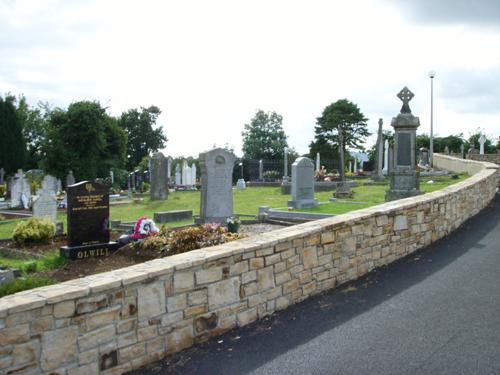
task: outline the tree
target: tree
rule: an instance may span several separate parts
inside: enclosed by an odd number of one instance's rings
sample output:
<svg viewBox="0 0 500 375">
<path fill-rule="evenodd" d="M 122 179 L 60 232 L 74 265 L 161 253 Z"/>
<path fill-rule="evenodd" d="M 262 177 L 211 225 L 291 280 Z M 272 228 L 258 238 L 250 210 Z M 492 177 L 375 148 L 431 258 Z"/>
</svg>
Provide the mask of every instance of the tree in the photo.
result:
<svg viewBox="0 0 500 375">
<path fill-rule="evenodd" d="M 77 180 L 91 179 L 108 176 L 110 169 L 122 167 L 125 161 L 126 145 L 126 134 L 118 125 L 115 119 L 106 114 L 106 109 L 102 108 L 99 102 L 82 101 L 70 104 L 67 110 L 57 108 L 51 112 L 48 120 L 46 132 L 47 136 L 42 148 L 45 154 L 45 158 L 42 164 L 46 171 L 60 178 L 65 177 L 69 170 L 72 170 Z"/>
<path fill-rule="evenodd" d="M 7 95 L 4 100 L 0 95 L 0 168 L 3 167 L 6 173 L 11 173 L 23 167 L 25 156 L 25 143 L 22 132 L 22 126 L 17 116 L 15 103 L 16 101 L 15 96 Z"/>
<path fill-rule="evenodd" d="M 484 145 L 484 150 L 485 154 L 496 153 L 496 148 L 489 136 L 485 134 L 484 129 L 478 128 L 477 128 L 474 133 L 470 133 L 468 140 L 469 146 L 469 147 L 473 147 L 478 150 L 480 149 L 480 144 L 479 140 L 482 134 L 486 137 L 486 141 Z"/>
<path fill-rule="evenodd" d="M 243 158 L 256 160 L 261 159 L 282 159 L 284 154 L 284 149 L 288 147 L 287 138 L 282 126 L 283 117 L 275 112 L 265 112 L 259 109 L 251 120 L 249 124 L 245 124 L 242 134 L 243 140 Z"/>
<path fill-rule="evenodd" d="M 51 110 L 51 106 L 47 103 L 39 102 L 36 108 L 30 107 L 27 102 L 25 97 L 22 95 L 18 97 L 18 105 L 16 109 L 18 119 L 22 127 L 22 133 L 26 143 L 26 154 L 24 168 L 27 169 L 33 169 L 40 168 L 43 157 L 42 149 L 42 145 L 46 137 L 46 132 L 48 120 Z"/>
<path fill-rule="evenodd" d="M 142 107 L 139 109 L 131 109 L 121 115 L 118 121 L 119 125 L 128 135 L 127 146 L 127 166 L 128 170 L 132 170 L 142 161 L 144 157 L 153 153 L 164 147 L 167 139 L 161 126 L 155 129 L 153 128 L 156 124 L 157 118 L 161 114 L 161 110 L 155 106 L 151 106 L 147 108 Z"/>
<path fill-rule="evenodd" d="M 332 148 L 339 149 L 339 138 L 338 134 L 341 129 L 343 140 L 343 154 L 346 155 L 346 148 L 357 149 L 363 151 L 364 149 L 363 145 L 370 134 L 366 123 L 367 119 L 360 110 L 357 105 L 345 99 L 341 99 L 336 102 L 329 105 L 325 108 L 321 116 L 317 118 L 317 124 L 315 127 L 315 142 L 324 142 Z"/>
</svg>

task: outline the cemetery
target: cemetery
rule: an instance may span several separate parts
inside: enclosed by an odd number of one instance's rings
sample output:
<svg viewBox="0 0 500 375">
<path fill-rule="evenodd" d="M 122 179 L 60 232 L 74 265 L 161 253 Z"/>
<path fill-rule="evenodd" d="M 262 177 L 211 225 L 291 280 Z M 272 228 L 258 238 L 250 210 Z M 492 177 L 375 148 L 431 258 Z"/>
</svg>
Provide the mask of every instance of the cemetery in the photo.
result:
<svg viewBox="0 0 500 375">
<path fill-rule="evenodd" d="M 414 95 L 406 86 L 397 94 L 404 105 L 391 122 L 394 132 L 392 141 L 385 140 L 380 119 L 372 170 L 365 169 L 358 156 L 343 151 L 347 143 L 342 127 L 338 127 L 338 158 L 333 164 L 319 154 L 292 157 L 285 146 L 282 159 L 269 162 L 239 159 L 230 149 L 215 147 L 200 153 L 197 159 L 174 159 L 156 151 L 137 169 L 125 173 L 121 185 L 114 182 L 120 175 L 112 171 L 95 179 L 81 179 L 78 173 L 68 170 L 63 180 L 40 170 L 24 172 L 20 169 L 8 179 L 0 209 L 0 349 L 14 354 L 6 368 L 15 372 L 24 361 L 19 350 L 39 343 L 32 337 L 35 333 L 44 337 L 38 366 L 44 373 L 61 367 L 85 371 L 128 371 L 239 326 L 243 326 L 323 291 L 329 290 L 412 253 L 447 235 L 488 204 L 497 190 L 498 166 L 485 160 L 484 151 L 456 157 L 446 153 L 434 153 L 431 169 L 428 150 L 416 147 L 419 118 L 412 114 L 409 104 Z M 38 323 L 26 323 L 27 316 L 40 318 Z M 269 166 L 266 180 L 264 164 Z"/>
</svg>

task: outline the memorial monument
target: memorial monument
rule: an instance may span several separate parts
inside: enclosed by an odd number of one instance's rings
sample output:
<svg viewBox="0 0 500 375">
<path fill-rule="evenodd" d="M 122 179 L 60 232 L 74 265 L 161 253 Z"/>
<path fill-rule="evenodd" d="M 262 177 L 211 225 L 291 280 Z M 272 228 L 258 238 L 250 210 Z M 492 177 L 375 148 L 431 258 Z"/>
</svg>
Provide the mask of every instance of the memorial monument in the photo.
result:
<svg viewBox="0 0 500 375">
<path fill-rule="evenodd" d="M 397 95 L 403 103 L 401 110 L 397 117 L 393 118 L 391 124 L 394 128 L 394 164 L 393 168 L 390 172 L 390 188 L 386 193 L 385 200 L 390 201 L 418 195 L 423 193 L 419 189 L 419 173 L 416 169 L 416 130 L 420 125 L 419 118 L 413 115 L 409 106 L 409 102 L 415 95 L 405 86 Z"/>
</svg>

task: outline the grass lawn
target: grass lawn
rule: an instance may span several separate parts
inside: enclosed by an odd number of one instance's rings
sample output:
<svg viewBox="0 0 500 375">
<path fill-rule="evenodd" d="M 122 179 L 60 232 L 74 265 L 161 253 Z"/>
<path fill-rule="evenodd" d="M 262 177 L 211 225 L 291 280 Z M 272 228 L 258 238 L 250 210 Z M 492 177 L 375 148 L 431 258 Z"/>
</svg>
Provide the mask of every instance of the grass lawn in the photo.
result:
<svg viewBox="0 0 500 375">
<path fill-rule="evenodd" d="M 169 194 L 168 200 L 162 201 L 151 201 L 147 196 L 140 200 L 136 199 L 134 203 L 117 205 L 111 205 L 110 212 L 111 220 L 133 221 L 142 216 L 153 218 L 154 212 L 176 210 L 193 210 L 194 215 L 199 214 L 200 204 L 200 191 L 177 191 Z M 253 215 L 257 214 L 259 206 L 269 206 L 273 208 L 280 208 L 287 209 L 287 205 L 290 195 L 282 195 L 279 187 L 253 187 L 243 190 L 233 190 L 233 211 L 238 214 L 248 214 Z M 385 192 L 388 188 L 388 182 L 382 185 L 374 185 L 364 186 L 365 179 L 358 179 L 358 186 L 353 189 L 354 193 L 353 198 L 324 204 L 312 209 L 305 209 L 300 211 L 339 214 L 379 204 L 384 202 Z M 427 192 L 438 190 L 467 178 L 466 174 L 461 174 L 458 179 L 453 179 L 449 176 L 429 177 L 421 178 L 421 190 Z M 23 218 L 14 220 L 0 221 L 0 239 L 10 238 L 15 225 Z M 314 195 L 321 202 L 328 202 L 333 192 L 319 192 Z M 66 229 L 66 215 L 59 211 L 58 220 L 63 221 Z M 177 226 L 192 223 L 192 221 L 182 221 L 184 222 L 169 223 L 169 226 Z M 426 184 L 431 178 L 435 184 Z M 365 202 L 365 204 L 357 204 L 352 202 Z"/>
</svg>

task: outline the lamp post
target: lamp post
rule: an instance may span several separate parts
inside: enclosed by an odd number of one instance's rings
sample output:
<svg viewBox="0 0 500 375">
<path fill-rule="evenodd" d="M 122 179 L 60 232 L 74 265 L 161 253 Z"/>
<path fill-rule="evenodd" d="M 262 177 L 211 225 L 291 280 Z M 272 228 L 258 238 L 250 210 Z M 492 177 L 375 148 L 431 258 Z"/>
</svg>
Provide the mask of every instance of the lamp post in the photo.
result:
<svg viewBox="0 0 500 375">
<path fill-rule="evenodd" d="M 430 147 L 429 158 L 431 169 L 433 166 L 433 80 L 436 74 L 435 71 L 429 71 L 429 76 L 431 80 L 431 104 L 430 109 L 431 107 L 430 114 Z"/>
<path fill-rule="evenodd" d="M 243 179 L 244 178 L 243 175 L 243 163 L 241 162 L 240 161 L 239 165 L 241 168 L 241 178 Z"/>
</svg>

